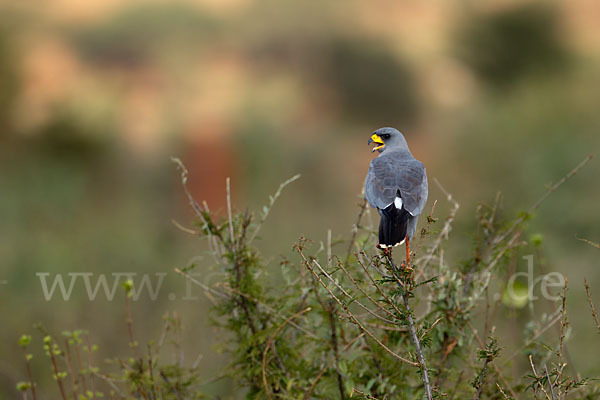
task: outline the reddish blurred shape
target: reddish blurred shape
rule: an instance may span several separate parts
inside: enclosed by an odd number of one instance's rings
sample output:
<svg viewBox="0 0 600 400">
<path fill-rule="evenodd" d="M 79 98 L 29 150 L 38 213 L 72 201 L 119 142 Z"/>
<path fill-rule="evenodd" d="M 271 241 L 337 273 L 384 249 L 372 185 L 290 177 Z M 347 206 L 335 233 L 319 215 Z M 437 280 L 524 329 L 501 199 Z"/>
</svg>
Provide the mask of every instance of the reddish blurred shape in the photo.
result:
<svg viewBox="0 0 600 400">
<path fill-rule="evenodd" d="M 189 187 L 192 194 L 198 202 L 206 201 L 211 210 L 222 216 L 227 215 L 226 190 L 226 178 L 231 177 L 232 197 L 237 199 L 238 195 L 237 187 L 238 167 L 236 149 L 231 136 L 231 128 L 229 124 L 213 121 L 209 121 L 186 136 L 191 139 L 185 146 L 186 151 L 183 161 L 189 171 Z"/>
</svg>

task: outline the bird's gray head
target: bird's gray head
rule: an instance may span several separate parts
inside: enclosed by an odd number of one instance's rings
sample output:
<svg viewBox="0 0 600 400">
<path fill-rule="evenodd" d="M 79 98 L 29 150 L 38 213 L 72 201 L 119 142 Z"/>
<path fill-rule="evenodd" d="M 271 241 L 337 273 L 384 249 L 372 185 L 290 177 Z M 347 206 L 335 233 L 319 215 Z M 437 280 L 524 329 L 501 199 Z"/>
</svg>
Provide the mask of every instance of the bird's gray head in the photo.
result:
<svg viewBox="0 0 600 400">
<path fill-rule="evenodd" d="M 385 127 L 377 130 L 373 133 L 369 140 L 368 144 L 374 143 L 377 145 L 372 149 L 372 153 L 373 152 L 377 151 L 381 153 L 387 149 L 403 149 L 408 150 L 408 146 L 403 134 L 396 129 L 389 127 Z"/>
</svg>

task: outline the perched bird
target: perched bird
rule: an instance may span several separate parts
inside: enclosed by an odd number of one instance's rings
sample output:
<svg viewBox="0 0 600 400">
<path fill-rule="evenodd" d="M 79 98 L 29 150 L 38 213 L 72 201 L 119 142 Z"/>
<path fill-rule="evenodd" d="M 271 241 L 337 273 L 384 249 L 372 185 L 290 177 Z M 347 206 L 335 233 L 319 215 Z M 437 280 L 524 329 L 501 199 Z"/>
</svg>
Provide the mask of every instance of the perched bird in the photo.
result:
<svg viewBox="0 0 600 400">
<path fill-rule="evenodd" d="M 410 260 L 410 251 L 409 242 L 416 230 L 418 217 L 424 208 L 428 195 L 428 186 L 425 166 L 413 157 L 402 133 L 393 128 L 386 127 L 374 131 L 367 144 L 376 143 L 371 152 L 377 151 L 381 154 L 372 160 L 365 181 L 365 187 L 366 199 L 372 207 L 377 209 L 380 215 L 379 236 L 378 248 L 383 249 L 388 255 L 391 247 L 406 243 L 406 262 L 408 267 Z"/>
</svg>

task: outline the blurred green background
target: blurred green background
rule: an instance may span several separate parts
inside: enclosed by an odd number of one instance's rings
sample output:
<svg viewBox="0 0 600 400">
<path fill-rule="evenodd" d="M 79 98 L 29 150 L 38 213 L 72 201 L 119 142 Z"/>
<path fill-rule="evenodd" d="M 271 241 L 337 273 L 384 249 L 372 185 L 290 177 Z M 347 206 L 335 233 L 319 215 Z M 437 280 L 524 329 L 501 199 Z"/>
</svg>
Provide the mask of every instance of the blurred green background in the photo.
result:
<svg viewBox="0 0 600 400">
<path fill-rule="evenodd" d="M 134 304 L 135 331 L 141 343 L 160 335 L 162 314 L 176 309 L 184 320 L 184 346 L 189 363 L 202 354 L 201 370 L 207 380 L 228 361 L 213 349 L 220 336 L 209 324 L 208 301 L 198 292 L 198 301 L 184 301 L 185 281 L 171 271 L 204 252 L 204 244 L 174 226 L 172 220 L 189 227 L 192 217 L 170 156 L 180 157 L 190 170 L 190 185 L 195 198 L 207 200 L 211 209 L 225 211 L 225 178 L 231 176 L 234 208 L 259 208 L 280 182 L 299 172 L 303 177 L 284 192 L 262 232 L 259 244 L 276 269 L 278 254 L 287 254 L 300 234 L 323 241 L 329 228 L 335 237 L 348 235 L 356 217 L 363 180 L 371 155 L 366 142 L 373 129 L 391 125 L 404 132 L 415 156 L 426 164 L 430 180 L 437 177 L 462 205 L 448 251 L 458 260 L 470 256 L 475 206 L 502 192 L 505 215 L 514 216 L 542 195 L 547 184 L 561 177 L 587 155 L 600 149 L 600 3 L 594 0 L 536 1 L 511 0 L 469 1 L 362 1 L 198 0 L 180 1 L 54 0 L 41 5 L 37 2 L 0 1 L 0 280 L 7 281 L 0 286 L 0 398 L 15 398 L 14 385 L 25 373 L 17 338 L 41 321 L 51 332 L 79 328 L 89 329 L 104 358 L 127 350 L 125 318 L 121 292 L 110 302 L 101 294 L 92 302 L 78 283 L 69 302 L 56 295 L 46 302 L 36 273 L 94 272 L 168 273 L 156 302 L 143 295 Z M 543 234 L 547 269 L 568 274 L 570 319 L 575 333 L 569 347 L 575 366 L 582 375 L 600 374 L 600 363 L 588 351 L 599 344 L 585 300 L 582 280 L 586 275 L 600 302 L 599 252 L 576 238 L 600 241 L 598 217 L 600 167 L 596 159 L 550 198 L 537 213 L 531 229 Z M 225 379 L 207 384 L 207 391 L 230 397 L 237 391 Z M 448 208 L 440 191 L 431 184 L 429 201 L 441 200 L 436 214 L 443 218 Z M 34 364 L 41 372 L 47 368 L 41 355 Z"/>
</svg>

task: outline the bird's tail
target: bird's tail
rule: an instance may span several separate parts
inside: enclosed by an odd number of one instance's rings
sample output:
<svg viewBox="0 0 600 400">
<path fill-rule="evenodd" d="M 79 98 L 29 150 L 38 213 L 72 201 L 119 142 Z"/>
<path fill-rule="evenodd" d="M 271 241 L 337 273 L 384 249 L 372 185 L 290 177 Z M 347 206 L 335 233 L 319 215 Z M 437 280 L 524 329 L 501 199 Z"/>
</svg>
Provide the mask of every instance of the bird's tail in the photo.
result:
<svg viewBox="0 0 600 400">
<path fill-rule="evenodd" d="M 379 247 L 382 248 L 391 247 L 403 243 L 407 234 L 408 222 L 410 214 L 408 212 L 403 206 L 401 209 L 396 208 L 395 204 L 392 204 L 384 209 L 380 209 L 381 218 L 379 228 Z"/>
</svg>

